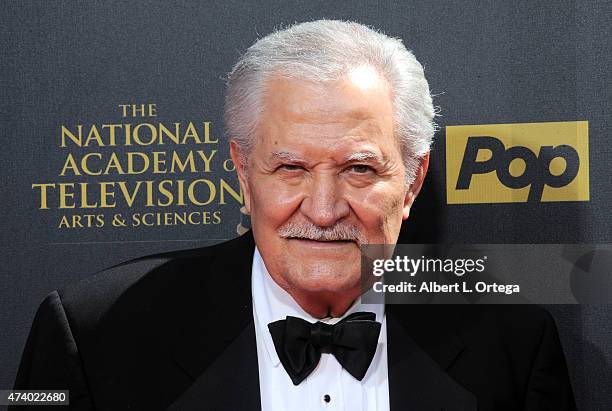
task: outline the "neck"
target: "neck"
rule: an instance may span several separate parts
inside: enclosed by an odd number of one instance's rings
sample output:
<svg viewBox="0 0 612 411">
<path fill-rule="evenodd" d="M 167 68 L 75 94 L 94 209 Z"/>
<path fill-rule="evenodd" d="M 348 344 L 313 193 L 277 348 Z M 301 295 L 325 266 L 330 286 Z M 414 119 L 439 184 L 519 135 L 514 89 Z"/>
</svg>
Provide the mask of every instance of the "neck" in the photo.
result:
<svg viewBox="0 0 612 411">
<path fill-rule="evenodd" d="M 327 317 L 340 317 L 344 315 L 361 293 L 360 289 L 354 290 L 350 292 L 337 293 L 325 291 L 323 292 L 310 292 L 298 291 L 294 289 L 285 289 L 302 309 L 315 318 L 321 319 Z"/>
</svg>

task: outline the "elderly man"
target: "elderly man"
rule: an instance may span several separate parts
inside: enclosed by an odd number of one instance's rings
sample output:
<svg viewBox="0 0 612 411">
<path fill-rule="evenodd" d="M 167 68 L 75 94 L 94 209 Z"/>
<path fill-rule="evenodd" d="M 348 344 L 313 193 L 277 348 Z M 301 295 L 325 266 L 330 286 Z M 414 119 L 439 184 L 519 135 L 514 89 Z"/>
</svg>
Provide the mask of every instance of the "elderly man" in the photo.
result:
<svg viewBox="0 0 612 411">
<path fill-rule="evenodd" d="M 38 310 L 17 377 L 16 389 L 70 389 L 70 403 L 74 409 L 279 410 L 464 410 L 573 409 L 573 397 L 561 348 L 551 316 L 539 308 L 520 307 L 369 306 L 360 301 L 360 244 L 394 244 L 427 172 L 429 147 L 434 133 L 434 109 L 422 67 L 402 43 L 354 22 L 318 21 L 299 24 L 264 37 L 248 49 L 229 75 L 226 105 L 226 123 L 234 161 L 252 224 L 252 233 L 213 247 L 151 256 L 115 267 L 73 286 L 49 295 Z"/>
</svg>

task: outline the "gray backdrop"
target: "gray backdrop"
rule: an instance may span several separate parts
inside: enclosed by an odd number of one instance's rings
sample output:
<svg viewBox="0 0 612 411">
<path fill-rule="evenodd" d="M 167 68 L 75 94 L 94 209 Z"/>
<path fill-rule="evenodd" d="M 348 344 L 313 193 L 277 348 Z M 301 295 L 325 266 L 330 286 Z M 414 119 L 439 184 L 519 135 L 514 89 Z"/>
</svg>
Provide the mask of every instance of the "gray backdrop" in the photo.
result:
<svg viewBox="0 0 612 411">
<path fill-rule="evenodd" d="M 131 258 L 161 251 L 209 245 L 235 236 L 240 216 L 236 202 L 208 207 L 223 212 L 222 225 L 159 227 L 144 229 L 57 229 L 59 210 L 38 210 L 32 183 L 62 181 L 57 175 L 67 154 L 58 145 L 60 125 L 117 123 L 117 103 L 157 103 L 160 121 L 211 121 L 214 136 L 222 136 L 223 77 L 241 53 L 258 37 L 281 25 L 320 18 L 351 19 L 376 27 L 403 40 L 424 65 L 436 103 L 442 109 L 426 185 L 402 234 L 402 242 L 503 243 L 610 243 L 612 226 L 608 210 L 611 202 L 609 123 L 612 101 L 611 44 L 612 7 L 609 1 L 431 2 L 403 1 L 387 2 L 258 2 L 236 1 L 214 2 L 93 2 L 3 1 L 1 18 L 2 124 L 2 234 L 0 310 L 0 388 L 11 388 L 26 337 L 37 306 L 50 291 L 109 266 Z M 446 205 L 445 187 L 445 125 L 560 121 L 588 120 L 590 137 L 590 202 Z M 609 409 L 612 404 L 612 309 L 607 306 L 575 306 L 550 306 L 556 318 L 568 360 L 579 407 L 586 410 Z M 221 143 L 219 157 L 227 158 L 227 148 Z M 235 177 L 218 172 L 235 184 Z"/>
</svg>

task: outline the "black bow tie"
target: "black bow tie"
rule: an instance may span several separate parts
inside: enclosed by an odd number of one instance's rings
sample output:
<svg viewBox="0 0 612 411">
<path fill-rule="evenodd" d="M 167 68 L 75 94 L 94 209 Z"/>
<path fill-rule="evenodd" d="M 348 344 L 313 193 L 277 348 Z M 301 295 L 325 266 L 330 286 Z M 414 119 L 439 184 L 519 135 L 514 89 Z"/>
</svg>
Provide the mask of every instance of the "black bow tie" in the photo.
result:
<svg viewBox="0 0 612 411">
<path fill-rule="evenodd" d="M 356 378 L 361 381 L 365 375 L 375 353 L 381 327 L 381 323 L 375 321 L 376 315 L 370 312 L 356 312 L 343 319 L 334 325 L 326 324 L 322 322 L 311 323 L 300 318 L 289 316 L 284 320 L 273 322 L 268 325 L 276 350 L 281 362 L 295 385 L 301 383 L 316 367 L 320 359 L 322 352 L 333 354 L 343 368 Z"/>
</svg>

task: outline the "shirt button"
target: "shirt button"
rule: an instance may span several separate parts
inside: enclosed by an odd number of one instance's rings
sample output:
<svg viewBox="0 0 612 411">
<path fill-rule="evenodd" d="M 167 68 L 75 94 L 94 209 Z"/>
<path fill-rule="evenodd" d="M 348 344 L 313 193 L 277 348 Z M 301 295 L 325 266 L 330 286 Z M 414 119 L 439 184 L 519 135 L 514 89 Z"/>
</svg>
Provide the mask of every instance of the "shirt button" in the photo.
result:
<svg viewBox="0 0 612 411">
<path fill-rule="evenodd" d="M 324 402 L 326 403 L 330 403 L 331 399 L 330 395 L 326 394 L 323 397 Z"/>
</svg>

